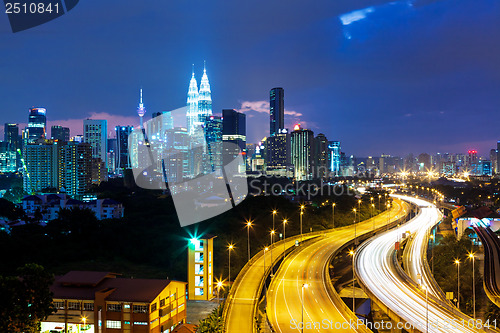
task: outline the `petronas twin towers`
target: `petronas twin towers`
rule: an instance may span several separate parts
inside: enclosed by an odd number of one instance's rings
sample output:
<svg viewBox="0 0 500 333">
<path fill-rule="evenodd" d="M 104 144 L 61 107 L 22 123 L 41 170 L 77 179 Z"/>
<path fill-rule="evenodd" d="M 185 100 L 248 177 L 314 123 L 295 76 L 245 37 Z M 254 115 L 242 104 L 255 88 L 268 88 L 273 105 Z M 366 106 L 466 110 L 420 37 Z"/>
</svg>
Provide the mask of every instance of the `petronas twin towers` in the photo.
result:
<svg viewBox="0 0 500 333">
<path fill-rule="evenodd" d="M 200 84 L 200 88 L 198 91 L 197 79 L 196 81 L 194 70 L 194 64 L 193 66 L 192 77 L 189 86 L 187 100 L 187 128 L 189 134 L 194 134 L 196 127 L 205 125 L 206 117 L 212 115 L 212 104 L 210 84 L 206 72 L 206 68 L 204 65 L 203 75 Z"/>
</svg>

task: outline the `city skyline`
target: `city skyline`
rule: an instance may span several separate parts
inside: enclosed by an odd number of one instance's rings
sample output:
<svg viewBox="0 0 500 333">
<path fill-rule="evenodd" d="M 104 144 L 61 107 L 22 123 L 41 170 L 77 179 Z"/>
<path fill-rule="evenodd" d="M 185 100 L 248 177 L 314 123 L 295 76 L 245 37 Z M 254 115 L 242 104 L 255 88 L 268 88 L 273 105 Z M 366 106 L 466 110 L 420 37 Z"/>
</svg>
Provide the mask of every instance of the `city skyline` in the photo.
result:
<svg viewBox="0 0 500 333">
<path fill-rule="evenodd" d="M 452 5 L 447 1 L 397 1 L 392 5 L 379 1 L 360 1 L 355 5 L 340 0 L 337 4 L 319 3 L 314 7 L 291 1 L 286 8 L 276 7 L 286 14 L 273 24 L 268 12 L 262 14 L 263 2 L 244 5 L 201 4 L 205 13 L 185 22 L 179 19 L 189 12 L 189 6 L 181 4 L 156 4 L 154 10 L 146 3 L 121 2 L 112 23 L 99 19 L 93 3 L 80 4 L 74 11 L 55 21 L 18 34 L 11 34 L 5 17 L 0 18 L 0 47 L 9 66 L 2 77 L 2 112 L 1 123 L 26 123 L 25 111 L 31 106 L 47 108 L 49 126 L 60 125 L 74 129 L 75 123 L 87 118 L 108 119 L 110 129 L 117 125 L 136 125 L 139 121 L 136 111 L 138 89 L 143 88 L 148 118 L 154 112 L 172 110 L 185 105 L 185 95 L 192 63 L 200 64 L 205 58 L 212 85 L 213 109 L 217 115 L 226 107 L 244 111 L 248 118 L 248 142 L 257 142 L 268 132 L 256 124 L 269 119 L 268 95 L 271 87 L 285 88 L 285 127 L 291 129 L 294 123 L 300 121 L 304 127 L 341 142 L 345 151 L 356 156 L 401 155 L 408 153 L 461 152 L 476 148 L 485 158 L 499 137 L 494 126 L 500 121 L 498 89 L 500 85 L 499 47 L 493 42 L 498 33 L 498 3 L 465 1 Z M 228 22 L 216 18 L 243 11 L 246 15 L 241 23 L 233 17 Z M 26 49 L 44 48 L 34 62 Z M 244 23 L 255 22 L 260 25 L 260 29 L 250 29 Z M 80 47 L 90 48 L 84 56 L 76 54 Z M 163 50 L 174 45 L 179 49 L 166 54 Z M 462 131 L 459 124 L 476 124 Z M 32 72 L 33 80 L 18 73 Z M 96 24 L 92 27 L 86 27 L 90 17 Z M 111 4 L 99 4 L 104 12 Z M 129 38 L 125 44 L 122 37 L 125 33 Z M 198 74 L 202 67 L 198 64 L 195 69 Z"/>
</svg>

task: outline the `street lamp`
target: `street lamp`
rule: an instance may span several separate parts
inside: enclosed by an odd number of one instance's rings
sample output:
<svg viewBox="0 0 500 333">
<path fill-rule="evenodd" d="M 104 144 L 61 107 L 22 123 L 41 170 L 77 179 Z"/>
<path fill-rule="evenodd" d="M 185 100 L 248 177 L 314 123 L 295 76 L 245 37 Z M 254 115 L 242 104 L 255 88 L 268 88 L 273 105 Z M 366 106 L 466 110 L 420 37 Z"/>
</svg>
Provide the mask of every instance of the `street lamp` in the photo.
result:
<svg viewBox="0 0 500 333">
<path fill-rule="evenodd" d="M 391 213 L 389 209 L 390 205 L 391 204 L 387 203 L 388 217 L 387 226 L 387 230 L 389 230 L 389 226 Z"/>
<path fill-rule="evenodd" d="M 352 310 L 354 314 L 355 312 L 355 278 L 354 269 L 355 271 L 354 264 L 354 258 L 355 252 L 354 250 L 350 250 L 348 254 L 352 256 L 352 264 L 353 280 L 352 297 Z"/>
<path fill-rule="evenodd" d="M 273 264 L 273 242 L 274 238 L 275 230 L 271 230 L 270 234 L 271 242 L 271 266 L 274 267 Z M 274 268 L 272 268 L 271 274 L 271 278 L 274 274 L 274 271 L 273 273 Z"/>
<path fill-rule="evenodd" d="M 229 253 L 228 259 L 229 263 L 228 276 L 228 285 L 230 288 L 231 284 L 231 252 L 234 248 L 234 246 L 233 244 L 229 244 L 228 247 L 228 255 Z"/>
<path fill-rule="evenodd" d="M 357 213 L 356 215 L 356 208 L 353 208 L 354 216 L 354 239 L 355 247 L 357 247 L 357 232 L 356 217 Z"/>
<path fill-rule="evenodd" d="M 370 213 L 371 213 L 370 215 L 373 220 L 373 230 L 375 230 L 375 219 L 373 219 L 374 208 L 374 204 L 372 203 L 370 207 Z"/>
<path fill-rule="evenodd" d="M 457 265 L 457 308 L 460 309 L 459 307 L 460 297 L 460 274 L 459 276 L 460 271 L 459 269 L 460 265 L 460 261 L 459 259 L 455 259 L 454 263 Z"/>
<path fill-rule="evenodd" d="M 264 272 L 265 274 L 266 262 L 266 253 L 269 249 L 270 248 L 266 247 L 264 249 Z"/>
<path fill-rule="evenodd" d="M 428 333 L 429 323 L 429 310 L 428 293 L 428 288 L 424 285 L 422 285 L 422 287 L 425 291 L 426 297 L 426 333 Z"/>
<path fill-rule="evenodd" d="M 277 213 L 277 211 L 275 210 L 272 211 L 273 221 L 273 230 L 275 230 L 275 217 Z"/>
<path fill-rule="evenodd" d="M 283 255 L 283 262 L 284 262 L 286 250 L 286 245 L 285 247 L 286 239 L 286 223 L 288 222 L 287 219 L 284 219 L 283 222 L 283 246 L 284 250 Z"/>
<path fill-rule="evenodd" d="M 378 206 L 379 212 L 381 208 L 380 204 L 381 196 L 379 193 L 378 198 Z"/>
<path fill-rule="evenodd" d="M 247 237 L 248 241 L 247 245 L 248 251 L 248 261 L 250 261 L 250 243 L 249 232 L 250 228 L 252 225 L 251 221 L 247 221 L 246 225 L 247 227 Z"/>
<path fill-rule="evenodd" d="M 221 281 L 217 281 L 216 288 L 217 286 L 217 304 L 220 304 L 220 297 L 219 299 L 220 288 L 224 287 L 223 286 L 223 282 Z"/>
<path fill-rule="evenodd" d="M 300 218 L 300 227 L 301 241 L 302 244 L 302 237 L 303 231 L 302 224 L 303 226 L 302 221 L 304 212 L 303 211 L 305 207 L 304 205 L 301 205 Z"/>
<path fill-rule="evenodd" d="M 474 267 L 475 259 L 475 254 L 471 252 L 471 253 L 468 254 L 469 259 L 473 260 L 472 261 L 472 274 L 473 278 L 472 282 L 473 286 L 473 315 L 474 321 L 476 318 L 476 309 L 475 290 L 475 271 Z"/>
<path fill-rule="evenodd" d="M 431 257 L 432 263 L 432 274 L 434 274 L 434 251 L 435 241 L 435 237 L 432 233 L 430 236 L 430 238 L 432 241 L 431 251 L 432 251 Z"/>
<path fill-rule="evenodd" d="M 334 212 L 336 204 L 337 203 L 332 203 L 332 228 L 336 228 L 335 227 Z"/>
<path fill-rule="evenodd" d="M 302 317 L 301 321 L 302 323 L 301 328 L 301 332 L 303 333 L 304 329 L 304 297 L 304 289 L 309 287 L 307 283 L 304 284 L 302 284 L 302 289 L 301 287 L 302 295 Z"/>
</svg>

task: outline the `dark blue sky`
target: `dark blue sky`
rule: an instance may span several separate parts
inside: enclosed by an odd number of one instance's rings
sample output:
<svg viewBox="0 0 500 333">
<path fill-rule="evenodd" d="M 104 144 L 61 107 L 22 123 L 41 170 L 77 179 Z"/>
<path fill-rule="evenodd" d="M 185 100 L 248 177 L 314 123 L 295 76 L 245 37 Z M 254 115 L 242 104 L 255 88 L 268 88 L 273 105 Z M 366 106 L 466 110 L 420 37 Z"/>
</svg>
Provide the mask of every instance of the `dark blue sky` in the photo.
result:
<svg viewBox="0 0 500 333">
<path fill-rule="evenodd" d="M 500 0 L 408 0 L 395 2 L 359 0 L 314 1 L 292 0 L 221 1 L 81 0 L 79 5 L 67 14 L 42 26 L 14 34 L 10 30 L 6 15 L 0 13 L 0 122 L 26 123 L 28 106 L 46 106 L 50 122 L 80 128 L 79 120 L 90 116 L 109 117 L 111 124 L 137 121 L 138 90 L 142 85 L 149 117 L 153 111 L 177 109 L 185 104 L 192 62 L 200 79 L 205 58 L 216 112 L 224 108 L 246 109 L 249 141 L 255 142 L 269 131 L 266 109 L 269 88 L 284 86 L 288 126 L 298 120 L 317 133 L 324 132 L 330 140 L 340 140 L 346 153 L 360 156 L 430 152 L 463 152 L 472 147 L 485 157 L 500 138 Z"/>
</svg>

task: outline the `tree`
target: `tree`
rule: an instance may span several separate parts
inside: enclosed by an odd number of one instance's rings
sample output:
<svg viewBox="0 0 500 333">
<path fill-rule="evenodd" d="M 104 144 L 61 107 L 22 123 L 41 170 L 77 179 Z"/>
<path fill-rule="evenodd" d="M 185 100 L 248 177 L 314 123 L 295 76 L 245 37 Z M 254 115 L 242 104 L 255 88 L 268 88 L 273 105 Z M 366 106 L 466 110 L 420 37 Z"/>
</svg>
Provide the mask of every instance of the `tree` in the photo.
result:
<svg viewBox="0 0 500 333">
<path fill-rule="evenodd" d="M 222 319 L 223 309 L 223 303 L 216 308 L 212 311 L 208 317 L 200 321 L 197 330 L 198 333 L 220 333 L 224 332 L 223 317 Z"/>
<path fill-rule="evenodd" d="M 50 314 L 54 312 L 52 294 L 50 291 L 50 286 L 53 282 L 53 276 L 46 271 L 42 266 L 34 264 L 29 264 L 17 269 L 17 276 L 0 276 L 0 331 L 4 333 L 18 333 L 18 332 L 31 333 L 40 332 L 40 322 L 46 319 Z"/>
</svg>

